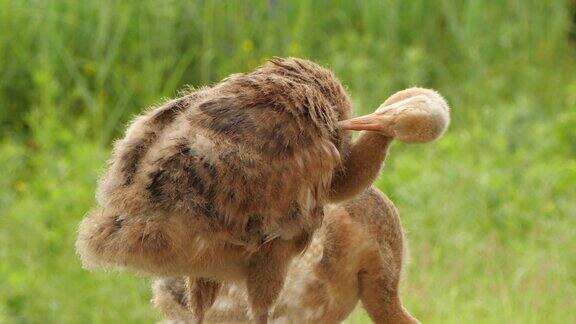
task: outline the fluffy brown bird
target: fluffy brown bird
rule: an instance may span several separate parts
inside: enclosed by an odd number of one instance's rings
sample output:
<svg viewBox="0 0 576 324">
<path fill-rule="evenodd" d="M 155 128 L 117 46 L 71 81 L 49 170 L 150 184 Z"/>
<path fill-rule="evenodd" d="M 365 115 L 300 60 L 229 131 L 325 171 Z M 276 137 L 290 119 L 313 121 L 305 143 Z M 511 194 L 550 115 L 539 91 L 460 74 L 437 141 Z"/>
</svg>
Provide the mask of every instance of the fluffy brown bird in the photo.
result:
<svg viewBox="0 0 576 324">
<path fill-rule="evenodd" d="M 323 207 L 327 202 L 347 199 L 364 190 L 376 176 L 391 140 L 390 134 L 366 133 L 350 146 L 350 133 L 337 124 L 349 118 L 351 110 L 349 97 L 336 77 L 329 71 L 310 61 L 277 58 L 251 73 L 233 75 L 212 87 L 198 90 L 150 111 L 135 119 L 127 130 L 125 137 L 116 143 L 108 170 L 101 180 L 97 196 L 98 206 L 80 223 L 77 248 L 85 267 L 122 268 L 160 276 L 188 276 L 190 294 L 205 308 L 209 307 L 222 281 L 246 282 L 250 313 L 257 322 L 266 323 L 270 309 L 280 293 L 290 261 L 306 247 L 323 218 Z M 202 322 L 202 313 L 196 320 Z"/>
<path fill-rule="evenodd" d="M 433 90 L 419 88 L 411 88 L 396 93 L 372 114 L 340 122 L 341 128 L 372 131 L 363 133 L 353 146 L 344 171 L 339 173 L 332 186 L 339 189 L 332 192 L 333 200 L 351 199 L 336 205 L 327 205 L 322 228 L 315 234 L 309 249 L 292 264 L 288 272 L 287 282 L 272 316 L 273 322 L 290 323 L 337 323 L 345 319 L 360 299 L 374 323 L 418 323 L 402 306 L 398 292 L 398 286 L 405 253 L 402 228 L 398 213 L 392 202 L 380 191 L 372 187 L 357 195 L 356 190 L 375 177 L 386 155 L 388 146 L 393 137 L 408 142 L 425 142 L 441 137 L 449 122 L 449 111 L 445 100 Z M 185 278 L 158 278 L 153 285 L 155 307 L 163 313 L 168 323 L 186 323 L 195 319 L 195 312 L 206 313 L 207 322 L 218 323 L 239 323 L 248 321 L 246 291 L 244 284 L 227 284 L 220 294 L 209 295 L 209 304 L 202 295 L 191 295 L 187 293 Z M 213 304 L 213 309 L 206 309 Z"/>
<path fill-rule="evenodd" d="M 271 322 L 286 323 L 338 323 L 347 318 L 360 300 L 374 323 L 418 323 L 402 306 L 398 291 L 399 282 L 405 257 L 405 252 L 402 227 L 397 210 L 389 199 L 377 189 L 372 187 L 347 202 L 326 208 L 324 221 L 320 229 L 315 233 L 311 244 L 304 254 L 295 258 L 290 267 L 286 283 L 271 317 Z M 189 311 L 190 301 L 187 296 L 185 278 L 158 278 L 153 285 L 153 304 L 165 317 L 164 323 L 193 323 L 193 313 Z M 225 284 L 217 297 L 213 306 L 206 314 L 206 323 L 244 323 L 248 321 L 246 291 L 245 286 L 241 284 Z"/>
</svg>

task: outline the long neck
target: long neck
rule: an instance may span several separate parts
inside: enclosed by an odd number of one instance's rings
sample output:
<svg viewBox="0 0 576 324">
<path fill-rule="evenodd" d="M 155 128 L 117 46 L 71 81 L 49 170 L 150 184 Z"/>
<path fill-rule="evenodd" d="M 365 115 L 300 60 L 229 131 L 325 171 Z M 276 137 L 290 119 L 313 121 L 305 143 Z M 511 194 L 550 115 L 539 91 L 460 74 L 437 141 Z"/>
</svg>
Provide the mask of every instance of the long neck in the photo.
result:
<svg viewBox="0 0 576 324">
<path fill-rule="evenodd" d="M 339 202 L 353 197 L 370 186 L 377 177 L 385 159 L 390 145 L 393 139 L 374 132 L 363 132 L 357 140 L 352 145 L 349 156 L 347 158 L 341 171 L 336 174 L 331 184 L 331 190 L 328 198 L 330 202 Z"/>
</svg>

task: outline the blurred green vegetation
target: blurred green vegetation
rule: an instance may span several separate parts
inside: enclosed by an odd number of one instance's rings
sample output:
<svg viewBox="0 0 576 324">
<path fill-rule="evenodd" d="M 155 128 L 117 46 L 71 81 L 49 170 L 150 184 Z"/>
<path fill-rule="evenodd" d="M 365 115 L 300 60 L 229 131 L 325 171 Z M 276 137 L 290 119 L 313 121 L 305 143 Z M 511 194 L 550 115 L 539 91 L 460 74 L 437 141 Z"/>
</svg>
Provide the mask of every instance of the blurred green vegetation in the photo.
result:
<svg viewBox="0 0 576 324">
<path fill-rule="evenodd" d="M 251 70 L 272 56 L 302 56 L 331 67 L 351 91 L 357 113 L 373 110 L 392 92 L 411 85 L 434 87 L 444 94 L 454 108 L 451 129 L 438 143 L 423 145 L 395 145 L 378 184 L 397 204 L 401 212 L 413 255 L 401 290 L 408 310 L 425 323 L 576 323 L 576 62 L 571 20 L 574 9 L 570 1 L 513 0 L 494 1 L 404 0 L 364 1 L 150 1 L 0 0 L 0 196 L 0 323 L 129 323 L 150 322 L 159 319 L 149 306 L 149 281 L 129 274 L 91 273 L 82 270 L 74 251 L 75 227 L 94 202 L 94 188 L 109 155 L 112 140 L 120 135 L 126 122 L 143 108 L 174 96 L 186 85 L 198 86 L 215 82 L 229 74 Z M 351 323 L 369 323 L 360 309 L 352 316 Z"/>
</svg>

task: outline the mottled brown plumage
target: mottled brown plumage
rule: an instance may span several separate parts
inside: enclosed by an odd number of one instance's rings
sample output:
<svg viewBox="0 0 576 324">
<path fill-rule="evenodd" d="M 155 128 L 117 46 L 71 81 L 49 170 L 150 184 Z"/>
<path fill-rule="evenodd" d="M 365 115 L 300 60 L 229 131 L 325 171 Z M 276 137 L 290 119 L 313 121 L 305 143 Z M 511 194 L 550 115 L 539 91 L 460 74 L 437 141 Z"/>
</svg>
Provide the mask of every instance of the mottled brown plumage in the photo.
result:
<svg viewBox="0 0 576 324">
<path fill-rule="evenodd" d="M 290 268 L 286 283 L 271 318 L 272 323 L 336 323 L 344 321 L 360 300 L 374 323 L 417 323 L 402 306 L 398 292 L 398 286 L 406 253 L 401 223 L 396 209 L 391 201 L 383 194 L 375 188 L 370 188 L 347 202 L 334 206 L 327 207 L 324 222 L 320 230 L 315 233 L 310 246 L 303 255 L 296 257 Z M 189 310 L 189 300 L 186 293 L 185 278 L 158 278 L 153 285 L 153 304 L 164 315 L 166 323 L 189 323 L 193 321 L 193 314 Z M 244 323 L 248 321 L 246 294 L 246 288 L 241 284 L 226 284 L 216 298 L 213 306 L 206 314 L 206 323 Z"/>
<path fill-rule="evenodd" d="M 247 280 L 254 314 L 259 321 L 264 322 L 269 308 L 281 289 L 286 270 L 292 257 L 304 249 L 314 231 L 322 221 L 322 208 L 327 198 L 332 177 L 348 150 L 350 135 L 338 128 L 337 122 L 350 116 L 350 101 L 343 87 L 331 72 L 310 61 L 277 58 L 251 73 L 233 75 L 213 87 L 200 89 L 148 112 L 134 120 L 123 138 L 116 143 L 110 165 L 99 186 L 98 206 L 81 222 L 77 247 L 84 263 L 88 267 L 123 268 L 159 275 L 189 274 L 191 278 L 204 277 L 220 280 Z"/>
<path fill-rule="evenodd" d="M 116 142 L 108 170 L 101 179 L 97 196 L 98 204 L 80 224 L 77 248 L 85 267 L 124 268 L 139 272 L 163 276 L 188 275 L 190 298 L 196 296 L 203 308 L 209 307 L 210 297 L 220 285 L 202 285 L 206 281 L 245 281 L 252 315 L 257 322 L 265 323 L 269 312 L 280 292 L 291 260 L 307 246 L 312 235 L 322 222 L 324 204 L 349 199 L 366 188 L 377 175 L 394 133 L 364 133 L 351 147 L 349 132 L 338 124 L 351 116 L 351 107 L 348 95 L 336 77 L 329 71 L 310 61 L 278 57 L 251 73 L 233 75 L 212 87 L 199 89 L 147 112 L 135 119 L 128 128 L 124 138 Z"/>
<path fill-rule="evenodd" d="M 332 73 L 309 61 L 290 59 L 276 59 L 252 73 L 234 75 L 213 87 L 200 90 L 169 103 L 135 120 L 124 138 L 117 143 L 111 165 L 100 186 L 99 202 L 100 208 L 113 209 L 130 217 L 175 217 L 182 215 L 192 219 L 196 228 L 202 232 L 222 234 L 231 243 L 255 248 L 264 241 L 280 236 L 287 238 L 303 233 L 311 234 L 322 218 L 319 212 L 334 170 L 340 162 L 339 151 L 345 152 L 349 137 L 337 129 L 337 122 L 348 117 L 350 113 L 350 104 L 347 94 Z"/>
</svg>

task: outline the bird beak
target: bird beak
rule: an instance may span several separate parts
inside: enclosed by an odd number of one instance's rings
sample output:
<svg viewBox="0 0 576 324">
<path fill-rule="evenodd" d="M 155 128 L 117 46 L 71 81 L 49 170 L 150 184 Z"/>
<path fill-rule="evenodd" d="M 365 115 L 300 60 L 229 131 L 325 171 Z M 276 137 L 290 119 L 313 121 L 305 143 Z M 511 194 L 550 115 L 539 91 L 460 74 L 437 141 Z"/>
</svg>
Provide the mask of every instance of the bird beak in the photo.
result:
<svg viewBox="0 0 576 324">
<path fill-rule="evenodd" d="M 384 116 L 374 113 L 354 118 L 348 120 L 340 121 L 339 124 L 340 128 L 346 130 L 353 130 L 360 131 L 360 130 L 381 132 L 385 132 L 387 130 L 383 126 L 381 119 Z"/>
</svg>

